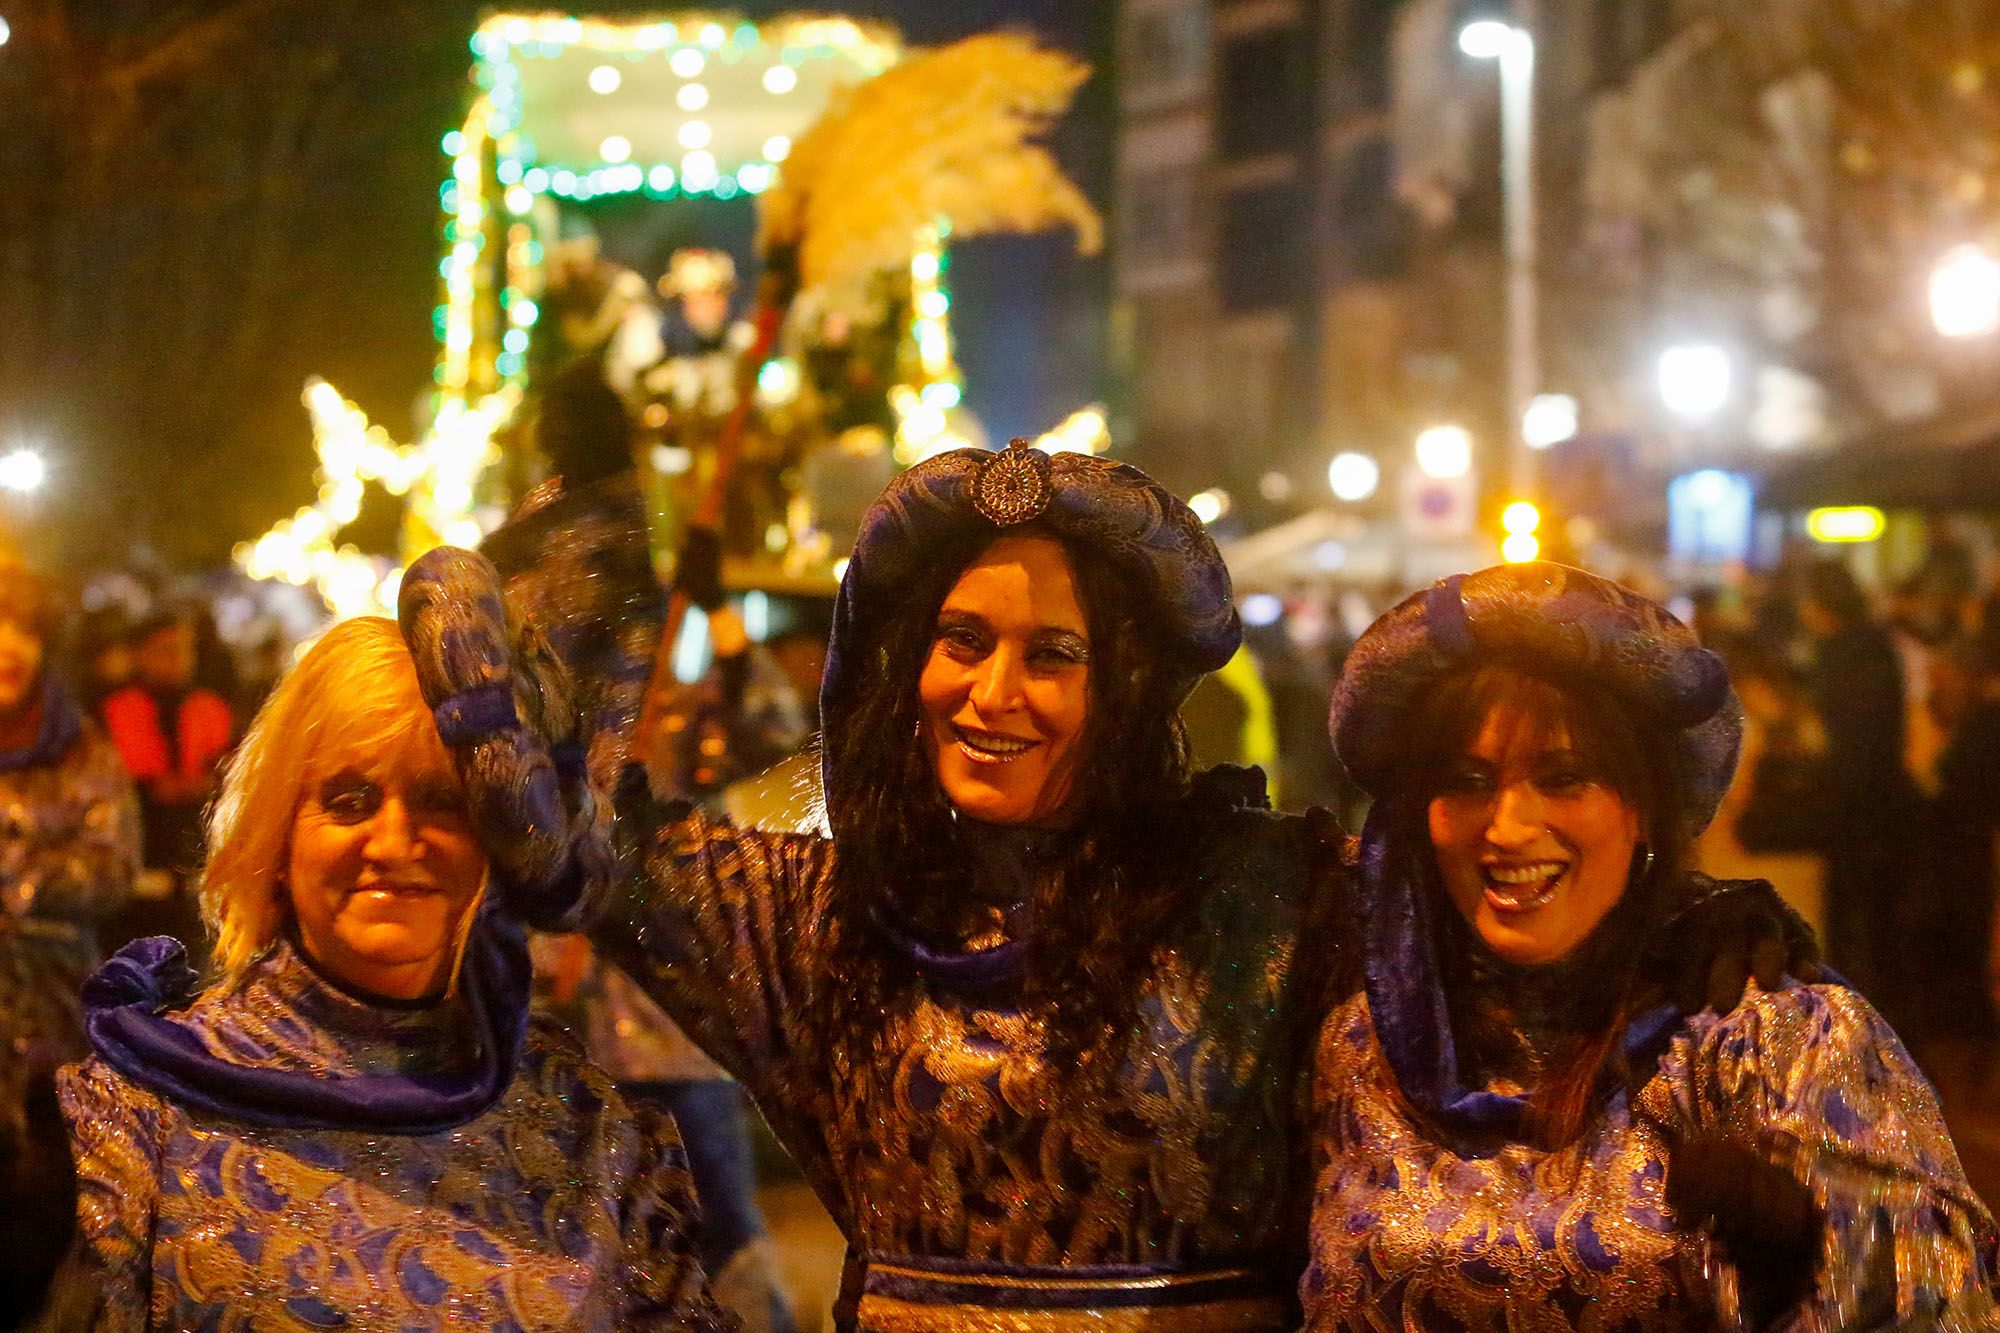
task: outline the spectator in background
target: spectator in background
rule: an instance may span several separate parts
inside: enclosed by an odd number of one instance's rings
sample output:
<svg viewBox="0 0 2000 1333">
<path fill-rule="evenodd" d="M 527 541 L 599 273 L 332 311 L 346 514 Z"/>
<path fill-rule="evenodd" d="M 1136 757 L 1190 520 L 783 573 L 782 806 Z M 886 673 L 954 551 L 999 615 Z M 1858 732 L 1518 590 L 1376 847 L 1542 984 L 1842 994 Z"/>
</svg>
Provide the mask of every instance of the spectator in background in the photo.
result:
<svg viewBox="0 0 2000 1333">
<path fill-rule="evenodd" d="M 216 691 L 196 685 L 197 637 L 191 616 L 179 610 L 157 612 L 137 627 L 133 635 L 134 680 L 112 694 L 103 703 L 103 718 L 126 768 L 138 786 L 144 828 L 142 898 L 128 923 L 132 934 L 170 934 L 186 940 L 201 939 L 198 916 L 187 888 L 202 860 L 202 814 L 216 787 L 219 767 L 233 740 L 233 716 L 228 702 Z"/>
<path fill-rule="evenodd" d="M 1181 717 L 1186 728 L 1189 759 L 1197 771 L 1219 765 L 1260 768 L 1273 781 L 1270 785 L 1274 805 L 1283 799 L 1276 787 L 1278 740 L 1272 696 L 1248 647 L 1239 647 L 1223 667 L 1201 678 L 1182 706 Z"/>
<path fill-rule="evenodd" d="M 1996 835 L 2000 835 L 2000 623 L 1989 619 L 1969 644 L 1937 665 L 1931 703 L 1946 738 L 1936 766 L 1938 785 L 1931 864 L 1935 888 L 1929 931 L 1935 983 L 1927 988 L 1933 1025 L 1942 1035 L 1990 1037 L 2000 1032 L 1993 995 L 1992 957 L 1996 895 Z"/>
<path fill-rule="evenodd" d="M 133 788 L 112 747 L 45 665 L 56 616 L 48 592 L 36 576 L 18 564 L 0 563 L 0 1057 L 0 1327 L 13 1327 L 33 1310 L 70 1234 L 75 1201 L 65 1133 L 55 1098 L 54 1071 L 86 1054 L 79 989 L 98 962 L 98 923 L 124 903 L 138 866 L 139 832 Z"/>
<path fill-rule="evenodd" d="M 134 669 L 130 637 L 131 629 L 123 609 L 114 604 L 101 607 L 83 616 L 77 635 L 77 659 L 80 664 L 79 703 L 88 716 L 102 717 L 102 705 L 109 696 L 130 683 Z"/>
<path fill-rule="evenodd" d="M 1947 737 L 1931 701 L 1934 676 L 1954 670 L 1950 659 L 1963 645 L 1976 580 L 1969 554 L 1957 542 L 1935 536 L 1919 567 L 1895 589 L 1889 604 L 1886 627 L 1900 655 L 1905 685 L 1905 768 L 1918 788 L 1928 796 L 1938 792 L 1937 768 Z"/>
<path fill-rule="evenodd" d="M 1865 595 L 1844 563 L 1823 559 L 1803 568 L 1799 618 L 1814 647 L 1807 688 L 1826 737 L 1822 782 L 1827 805 L 1825 903 L 1829 959 L 1901 1029 L 1911 1030 L 1906 970 L 1914 963 L 1904 926 L 1911 892 L 1911 834 L 1918 807 L 1917 793 L 1905 766 L 1905 685 L 1901 659 L 1888 633 L 1873 618 Z"/>
<path fill-rule="evenodd" d="M 1821 803 L 1811 797 L 1822 781 L 1824 741 L 1798 671 L 1783 657 L 1747 634 L 1723 634 L 1703 641 L 1725 658 L 1745 714 L 1742 747 L 1735 778 L 1713 821 L 1694 846 L 1696 868 L 1719 879 L 1756 878 L 1768 880 L 1787 904 L 1824 936 L 1825 819 Z"/>
</svg>

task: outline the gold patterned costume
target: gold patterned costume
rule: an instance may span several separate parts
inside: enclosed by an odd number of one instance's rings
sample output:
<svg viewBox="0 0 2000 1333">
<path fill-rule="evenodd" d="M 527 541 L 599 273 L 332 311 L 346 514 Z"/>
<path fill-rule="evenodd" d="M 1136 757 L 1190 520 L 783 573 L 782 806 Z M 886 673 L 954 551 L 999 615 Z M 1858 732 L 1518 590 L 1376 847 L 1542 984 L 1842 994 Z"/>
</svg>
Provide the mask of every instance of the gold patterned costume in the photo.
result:
<svg viewBox="0 0 2000 1333">
<path fill-rule="evenodd" d="M 0 1164 L 8 1164 L 27 1139 L 24 1103 L 28 1084 L 87 1053 L 78 989 L 100 959 L 96 930 L 125 904 L 139 863 L 138 811 L 133 785 L 110 742 L 95 725 L 79 717 L 63 692 L 45 683 L 46 711 L 64 711 L 67 729 L 56 728 L 56 743 L 0 754 L 0 1051 Z"/>
<path fill-rule="evenodd" d="M 694 1253 L 696 1204 L 683 1150 L 671 1121 L 628 1106 L 564 1033 L 534 1022 L 513 1080 L 493 1107 L 457 1129 L 427 1134 L 260 1128 L 190 1109 L 143 1088 L 96 1057 L 64 1071 L 60 1086 L 77 1156 L 81 1237 L 71 1263 L 58 1280 L 57 1320 L 108 1329 L 726 1329 L 734 1325 L 711 1306 Z M 211 988 L 176 1018 L 213 1058 L 236 1065 L 333 1077 L 390 1072 L 446 1076 L 466 1063 L 474 1039 L 454 1002 L 396 1005 L 363 1002 L 322 979 L 283 941 L 237 988 Z"/>
<path fill-rule="evenodd" d="M 1819 1288 L 1781 1324 L 1785 1329 L 1986 1328 L 2000 1324 L 1990 1293 L 1996 1235 L 1991 1218 L 1967 1185 L 1931 1088 L 1868 1002 L 1842 985 L 1794 986 L 1753 994 L 1724 1018 L 1705 1011 L 1683 1021 L 1649 1080 L 1612 1102 L 1578 1141 L 1555 1153 L 1521 1144 L 1453 1144 L 1414 1119 L 1377 1041 L 1365 994 L 1342 1004 L 1324 1029 L 1317 1060 L 1313 1254 L 1303 1287 L 1310 1332 L 1414 1329 L 1513 1330 L 1726 1329 L 1738 1327 L 1725 1271 L 1699 1234 L 1678 1230 L 1664 1200 L 1671 1145 L 1696 1134 L 1721 1134 L 1781 1156 L 1815 1191 L 1826 1218 Z"/>
<path fill-rule="evenodd" d="M 1139 1005 L 1140 1027 L 1119 1068 L 1102 1078 L 1089 1070 L 1091 1052 L 1056 1067 L 1045 1061 L 1042 1021 L 1009 1002 L 1006 987 L 954 981 L 952 967 L 1003 941 L 983 941 L 892 993 L 877 1025 L 826 1056 L 814 1050 L 803 1018 L 848 983 L 827 968 L 825 916 L 834 845 L 816 837 L 748 832 L 689 813 L 638 834 L 644 872 L 628 880 L 591 937 L 747 1086 L 850 1240 L 843 1325 L 877 1331 L 1102 1328 L 1276 1330 L 1295 1326 L 1289 1300 L 1304 1222 L 1303 1064 L 1320 1009 L 1316 981 L 1339 970 L 1334 958 L 1298 958 L 1315 837 L 1304 820 L 1241 808 L 1219 815 L 1200 870 L 1214 881 L 1203 921 L 1212 944 L 1200 969 L 1165 951 Z"/>
</svg>

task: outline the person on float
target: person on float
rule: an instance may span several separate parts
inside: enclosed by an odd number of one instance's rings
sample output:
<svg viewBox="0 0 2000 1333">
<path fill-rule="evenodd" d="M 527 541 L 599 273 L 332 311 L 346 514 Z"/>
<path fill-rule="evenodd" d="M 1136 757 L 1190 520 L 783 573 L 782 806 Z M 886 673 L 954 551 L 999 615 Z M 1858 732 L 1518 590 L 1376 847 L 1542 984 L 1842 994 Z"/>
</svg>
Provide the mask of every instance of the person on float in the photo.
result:
<svg viewBox="0 0 2000 1333">
<path fill-rule="evenodd" d="M 1641 958 L 1690 889 L 1685 855 L 1731 782 L 1740 736 L 1740 713 L 1722 662 L 1663 608 L 1616 584 L 1561 565 L 1531 562 L 1446 579 L 1389 611 L 1356 644 L 1336 692 L 1331 721 L 1341 760 L 1374 798 L 1357 872 L 1365 987 L 1330 1015 L 1316 1055 L 1312 1258 L 1301 1289 L 1309 1330 L 1591 1328 L 1813 1329 L 1993 1327 L 1994 1222 L 1967 1184 L 1929 1084 L 1867 1001 L 1840 982 L 1784 976 L 1724 1014 L 1679 1005 L 1646 974 Z"/>
<path fill-rule="evenodd" d="M 62 1256 L 74 1209 L 64 1131 L 53 1093 L 56 1069 L 87 1054 L 78 989 L 100 960 L 100 929 L 127 901 L 139 866 L 140 837 L 135 789 L 109 740 L 48 666 L 47 649 L 56 627 L 55 601 L 42 579 L 22 564 L 0 561 L 0 812 L 0 1039 L 0 1287 L 0 1326 L 12 1327 L 34 1310 L 50 1272 Z"/>
<path fill-rule="evenodd" d="M 1326 821 L 1271 813 L 1254 772 L 1224 769 L 1189 780 L 1177 708 L 1197 678 L 1228 660 L 1241 634 L 1224 564 L 1198 518 L 1134 467 L 1106 459 L 1039 453 L 1019 442 L 1006 452 L 951 451 L 904 472 L 870 510 L 840 590 L 822 702 L 824 780 L 832 838 L 741 830 L 652 796 L 635 767 L 619 792 L 616 827 L 625 861 L 589 933 L 747 1088 L 850 1242 L 836 1326 L 863 1330 L 1135 1327 L 1272 1331 L 1296 1327 L 1293 1289 L 1304 1260 L 1306 1078 L 1311 1038 L 1352 975 L 1339 958 L 1351 929 L 1339 862 L 1343 841 Z M 494 540 L 515 605 L 560 616 L 578 674 L 612 694 L 646 674 L 610 648 L 643 596 L 602 575 L 608 559 L 542 528 Z M 416 566 L 458 605 L 492 604 L 498 574 L 468 553 L 433 553 Z M 698 604 L 715 598 L 714 549 L 685 552 L 677 580 Z M 1730 895 L 1700 916 L 1734 945 L 1747 929 L 1735 906 L 1751 895 Z M 1681 931 L 1670 942 L 1706 967 L 1711 947 Z M 455 685 L 425 677 L 426 698 L 452 709 Z M 572 516 L 592 540 L 617 528 Z"/>
<path fill-rule="evenodd" d="M 231 765 L 213 823 L 201 891 L 219 976 L 198 991 L 178 941 L 142 939 L 114 956 L 84 988 L 93 1057 L 61 1073 L 61 1097 L 77 1162 L 79 1235 L 49 1320 L 104 1328 L 289 1327 L 734 1328 L 710 1303 L 695 1252 L 697 1209 L 684 1152 L 671 1120 L 631 1109 L 565 1033 L 527 1019 L 528 965 L 518 912 L 535 918 L 543 890 L 602 862 L 602 823 L 577 784 L 564 788 L 539 740 L 565 705 L 529 672 L 463 658 L 447 625 L 420 649 L 485 679 L 476 764 L 507 793 L 515 825 L 548 831 L 502 845 L 477 838 L 439 727 L 419 694 L 410 651 L 391 621 L 363 617 L 333 626 L 271 696 Z M 541 726 L 507 725 L 517 708 Z"/>
</svg>

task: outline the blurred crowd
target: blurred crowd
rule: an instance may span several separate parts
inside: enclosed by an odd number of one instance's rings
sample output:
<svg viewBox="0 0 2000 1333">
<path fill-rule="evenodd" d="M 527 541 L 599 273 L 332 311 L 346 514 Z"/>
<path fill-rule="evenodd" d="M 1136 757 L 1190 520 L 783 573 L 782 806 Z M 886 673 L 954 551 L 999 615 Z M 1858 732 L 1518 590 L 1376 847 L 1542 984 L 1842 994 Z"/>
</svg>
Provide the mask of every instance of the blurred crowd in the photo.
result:
<svg viewBox="0 0 2000 1333">
<path fill-rule="evenodd" d="M 1695 627 L 1728 661 L 1746 711 L 1745 757 L 1728 802 L 1701 850 L 1713 873 L 1767 876 L 1821 931 L 1829 959 L 1911 1039 L 1994 1036 L 1996 1029 L 1993 967 L 1996 843 L 2000 820 L 2000 590 L 1963 548 L 1940 541 L 1907 579 L 1879 592 L 1864 588 L 1846 563 L 1829 558 L 1803 560 L 1730 588 L 1705 590 L 1693 599 Z"/>
</svg>

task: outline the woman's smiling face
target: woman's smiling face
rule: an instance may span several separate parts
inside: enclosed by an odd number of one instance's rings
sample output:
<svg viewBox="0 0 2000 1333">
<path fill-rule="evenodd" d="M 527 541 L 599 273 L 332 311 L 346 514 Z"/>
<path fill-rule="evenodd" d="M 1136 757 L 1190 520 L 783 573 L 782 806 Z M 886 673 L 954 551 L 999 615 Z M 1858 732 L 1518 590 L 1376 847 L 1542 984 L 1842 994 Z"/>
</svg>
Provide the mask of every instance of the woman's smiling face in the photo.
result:
<svg viewBox="0 0 2000 1333">
<path fill-rule="evenodd" d="M 1042 824 L 1058 822 L 1067 806 L 1089 709 L 1091 636 L 1063 545 L 1049 538 L 1027 536 L 998 538 L 965 569 L 943 601 L 918 686 L 924 741 L 945 795 L 960 813 L 989 824 Z"/>
<path fill-rule="evenodd" d="M 475 840 L 462 788 L 438 744 L 405 746 L 402 753 L 368 755 L 334 736 L 322 771 L 308 786 L 291 827 L 287 882 L 302 945 L 317 964 L 346 985 L 394 998 L 416 999 L 444 990 L 456 958 L 459 929 L 483 882 L 488 861 Z M 412 687 L 412 707 L 422 706 Z"/>
<path fill-rule="evenodd" d="M 1577 948 L 1623 897 L 1641 832 L 1641 815 L 1573 748 L 1567 728 L 1543 726 L 1504 701 L 1490 710 L 1472 742 L 1447 768 L 1427 808 L 1430 838 L 1447 896 L 1490 951 L 1511 963 L 1534 964 L 1558 961 Z"/>
</svg>

